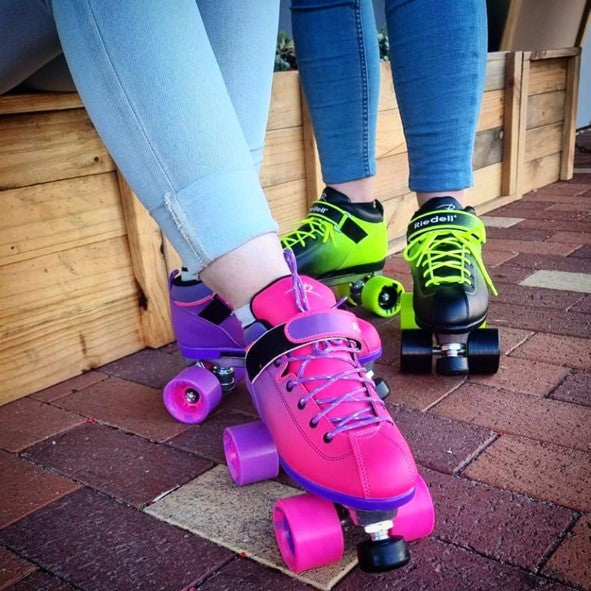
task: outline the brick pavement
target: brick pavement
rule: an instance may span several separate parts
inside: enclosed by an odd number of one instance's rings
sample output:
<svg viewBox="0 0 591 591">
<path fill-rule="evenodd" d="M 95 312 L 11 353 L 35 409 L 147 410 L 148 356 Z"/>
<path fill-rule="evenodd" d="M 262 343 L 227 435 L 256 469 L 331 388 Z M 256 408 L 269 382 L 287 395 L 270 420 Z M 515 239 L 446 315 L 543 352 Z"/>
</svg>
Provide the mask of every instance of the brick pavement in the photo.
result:
<svg viewBox="0 0 591 591">
<path fill-rule="evenodd" d="M 571 289 L 547 289 L 519 284 L 538 270 L 591 274 L 591 174 L 578 174 L 572 181 L 555 183 L 489 214 L 498 220 L 489 232 L 486 259 L 500 292 L 491 309 L 489 323 L 501 328 L 503 355 L 499 373 L 489 377 L 402 376 L 398 373 L 399 319 L 376 322 L 384 341 L 384 354 L 375 371 L 389 380 L 393 392 L 388 402 L 401 429 L 406 433 L 434 497 L 438 521 L 432 538 L 412 544 L 413 563 L 401 571 L 378 576 L 366 575 L 355 568 L 333 586 L 338 591 L 379 588 L 386 589 L 543 591 L 591 590 L 591 295 Z M 179 498 L 223 460 L 220 434 L 225 425 L 250 421 L 255 413 L 243 386 L 236 389 L 202 427 L 177 424 L 162 408 L 159 389 L 184 365 L 175 345 L 141 352 L 0 408 L 0 590 L 165 591 L 236 589 L 303 591 L 311 586 L 168 522 L 157 501 L 175 491 Z M 388 261 L 388 269 L 410 283 L 405 264 L 399 255 Z M 502 218 L 520 218 L 524 221 L 502 228 Z M 278 479 L 284 486 L 291 483 L 284 475 Z"/>
</svg>

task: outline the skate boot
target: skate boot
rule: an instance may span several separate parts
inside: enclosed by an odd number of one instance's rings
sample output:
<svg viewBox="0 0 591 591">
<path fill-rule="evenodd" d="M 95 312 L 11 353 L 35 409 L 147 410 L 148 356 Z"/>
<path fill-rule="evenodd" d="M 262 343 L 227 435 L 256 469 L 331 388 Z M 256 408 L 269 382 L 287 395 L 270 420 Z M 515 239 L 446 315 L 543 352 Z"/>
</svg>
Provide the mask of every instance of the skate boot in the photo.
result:
<svg viewBox="0 0 591 591">
<path fill-rule="evenodd" d="M 359 361 L 360 326 L 352 313 L 335 308 L 335 297 L 329 288 L 316 280 L 297 276 L 293 254 L 287 251 L 293 275 L 276 281 L 257 294 L 250 303 L 256 322 L 245 330 L 247 385 L 262 421 L 225 429 L 224 446 L 229 470 L 236 483 L 241 485 L 276 476 L 280 464 L 291 478 L 308 492 L 303 495 L 279 500 L 274 507 L 273 520 L 279 549 L 288 567 L 297 572 L 339 560 L 343 553 L 343 538 L 339 514 L 334 505 L 339 504 L 343 515 L 350 515 L 354 523 L 364 528 L 370 538 L 358 546 L 359 563 L 363 569 L 374 572 L 393 569 L 406 564 L 410 558 L 404 535 L 411 539 L 429 534 L 433 525 L 433 510 L 428 491 L 419 476 L 410 450 Z M 398 510 L 411 517 L 396 528 L 395 515 Z"/>
<path fill-rule="evenodd" d="M 203 422 L 221 401 L 223 394 L 230 392 L 244 377 L 244 361 L 245 349 L 242 325 L 227 303 L 200 281 L 182 281 L 179 271 L 174 271 L 169 278 L 170 303 L 172 323 L 180 352 L 191 365 L 165 385 L 163 396 L 164 404 L 170 414 L 179 421 L 192 424 Z M 374 326 L 359 318 L 362 345 L 359 358 L 373 380 L 380 397 L 385 398 L 390 392 L 385 380 L 373 375 L 374 362 L 381 357 L 382 351 L 380 336 Z"/>
<path fill-rule="evenodd" d="M 437 356 L 436 373 L 447 375 L 474 373 L 493 374 L 499 369 L 499 336 L 497 330 L 484 328 L 489 304 L 489 287 L 496 296 L 496 290 L 482 262 L 481 248 L 486 239 L 484 226 L 471 207 L 463 208 L 453 197 L 437 197 L 430 200 L 418 210 L 412 218 L 407 231 L 407 246 L 403 255 L 410 264 L 414 286 L 412 297 L 408 294 L 404 294 L 401 315 L 401 371 L 412 373 L 430 373 L 433 355 Z"/>
<path fill-rule="evenodd" d="M 391 317 L 399 311 L 400 299 L 403 289 L 400 283 L 381 275 L 387 254 L 387 230 L 381 203 L 376 200 L 370 204 L 353 204 L 347 196 L 327 186 L 320 199 L 312 204 L 307 218 L 302 221 L 297 229 L 283 237 L 281 245 L 294 251 L 300 273 L 311 276 L 334 288 L 339 296 L 346 296 L 352 305 L 361 305 L 381 317 Z"/>
</svg>

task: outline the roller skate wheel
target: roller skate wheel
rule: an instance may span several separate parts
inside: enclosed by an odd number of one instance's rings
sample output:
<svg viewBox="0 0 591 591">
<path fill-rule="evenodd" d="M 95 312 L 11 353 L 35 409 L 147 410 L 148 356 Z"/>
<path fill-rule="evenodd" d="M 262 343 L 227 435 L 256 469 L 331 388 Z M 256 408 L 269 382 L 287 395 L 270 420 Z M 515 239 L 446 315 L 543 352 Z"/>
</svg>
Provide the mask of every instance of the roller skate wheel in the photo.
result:
<svg viewBox="0 0 591 591">
<path fill-rule="evenodd" d="M 480 328 L 468 335 L 467 346 L 467 355 L 469 372 L 472 374 L 493 374 L 498 371 L 500 360 L 500 341 L 498 329 Z"/>
<path fill-rule="evenodd" d="M 427 374 L 431 372 L 432 366 L 432 336 L 430 332 L 416 329 L 407 329 L 401 331 L 400 360 L 400 370 L 402 373 L 423 374 Z"/>
<path fill-rule="evenodd" d="M 178 421 L 189 424 L 195 424 L 203 422 L 206 418 L 217 406 L 220 402 L 222 397 L 222 391 L 220 383 L 212 373 L 203 367 L 193 366 L 184 370 L 166 385 L 163 392 L 163 400 L 166 410 Z"/>
<path fill-rule="evenodd" d="M 307 493 L 277 501 L 274 506 L 273 513 L 273 522 L 277 543 L 284 562 L 295 573 L 329 564 L 340 560 L 344 552 L 344 540 L 340 520 L 334 505 L 330 501 L 311 494 Z"/>
<path fill-rule="evenodd" d="M 411 541 L 429 536 L 433 531 L 435 519 L 435 512 L 431 496 L 428 488 L 423 478 L 419 474 L 415 487 L 415 494 L 409 502 L 399 507 L 394 522 L 394 527 L 388 532 L 392 536 L 398 536 L 402 537 L 407 541 Z"/>
<path fill-rule="evenodd" d="M 361 292 L 361 302 L 363 307 L 381 317 L 392 317 L 400 311 L 401 301 L 401 296 L 404 291 L 402 284 L 395 280 L 382 276 L 372 276 L 365 284 Z"/>
<path fill-rule="evenodd" d="M 266 427 L 261 421 L 257 421 L 241 425 L 225 428 L 223 435 L 224 452 L 229 472 L 235 483 L 241 486 L 277 477 L 279 470 L 279 458 L 276 447 Z"/>
</svg>

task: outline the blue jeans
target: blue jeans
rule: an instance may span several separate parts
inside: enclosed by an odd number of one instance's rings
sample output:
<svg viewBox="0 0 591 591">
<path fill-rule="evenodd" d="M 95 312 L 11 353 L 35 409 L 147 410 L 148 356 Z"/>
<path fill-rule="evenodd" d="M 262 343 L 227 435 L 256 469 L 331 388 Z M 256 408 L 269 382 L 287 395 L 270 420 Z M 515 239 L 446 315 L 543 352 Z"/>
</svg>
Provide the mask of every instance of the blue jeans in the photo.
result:
<svg viewBox="0 0 591 591">
<path fill-rule="evenodd" d="M 170 3 L 154 0 L 6 0 L 0 3 L 0 94 L 21 82 L 63 52 L 77 88 L 92 121 L 127 181 L 163 230 L 187 266 L 195 272 L 256 236 L 278 231 L 257 176 L 262 157 L 270 97 L 278 17 L 279 1 L 239 0 L 176 0 Z"/>
<path fill-rule="evenodd" d="M 410 176 L 409 185 L 413 191 L 421 192 L 461 190 L 473 184 L 472 163 L 475 135 L 484 84 L 487 50 L 486 6 L 484 0 L 386 0 L 386 17 L 390 46 L 390 57 L 396 93 L 409 153 Z M 319 151 L 324 181 L 328 184 L 344 182 L 375 175 L 375 141 L 379 86 L 379 56 L 372 0 L 292 0 L 292 21 L 301 79 L 312 119 Z"/>
</svg>

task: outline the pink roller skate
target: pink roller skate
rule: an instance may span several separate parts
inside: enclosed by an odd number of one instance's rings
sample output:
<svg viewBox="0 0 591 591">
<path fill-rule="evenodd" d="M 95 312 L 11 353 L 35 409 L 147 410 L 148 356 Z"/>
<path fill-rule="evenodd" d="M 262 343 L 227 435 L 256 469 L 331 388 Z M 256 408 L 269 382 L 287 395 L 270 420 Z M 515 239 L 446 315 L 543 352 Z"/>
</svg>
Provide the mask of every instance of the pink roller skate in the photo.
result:
<svg viewBox="0 0 591 591">
<path fill-rule="evenodd" d="M 170 301 L 172 321 L 180 353 L 193 364 L 166 384 L 163 394 L 164 404 L 170 414 L 179 421 L 192 424 L 203 422 L 221 401 L 223 393 L 229 392 L 244 378 L 244 362 L 245 348 L 242 326 L 232 312 L 231 307 L 202 283 L 198 281 L 183 282 L 177 270 L 169 278 Z M 377 331 L 370 323 L 359 320 L 363 335 L 363 346 L 360 358 L 370 372 L 374 363 L 381 355 L 381 342 Z M 375 378 L 376 388 L 383 398 L 389 394 L 388 386 L 381 378 Z"/>
<path fill-rule="evenodd" d="M 343 507 L 356 525 L 362 526 L 371 538 L 358 545 L 359 566 L 370 573 L 389 570 L 405 565 L 410 558 L 406 541 L 427 535 L 432 531 L 434 515 L 429 492 L 417 471 L 412 454 L 359 360 L 361 330 L 357 318 L 351 313 L 334 308 L 335 302 L 331 289 L 312 279 L 297 277 L 293 256 L 287 255 L 293 275 L 278 280 L 257 294 L 250 304 L 257 322 L 246 329 L 247 350 L 246 357 L 247 385 L 262 421 L 225 429 L 224 446 L 229 470 L 235 482 L 241 485 L 277 476 L 279 463 L 293 480 L 307 490 L 306 494 L 277 501 L 272 514 L 279 550 L 289 568 L 298 572 L 339 560 L 344 552 L 341 520 L 333 503 Z"/>
</svg>

